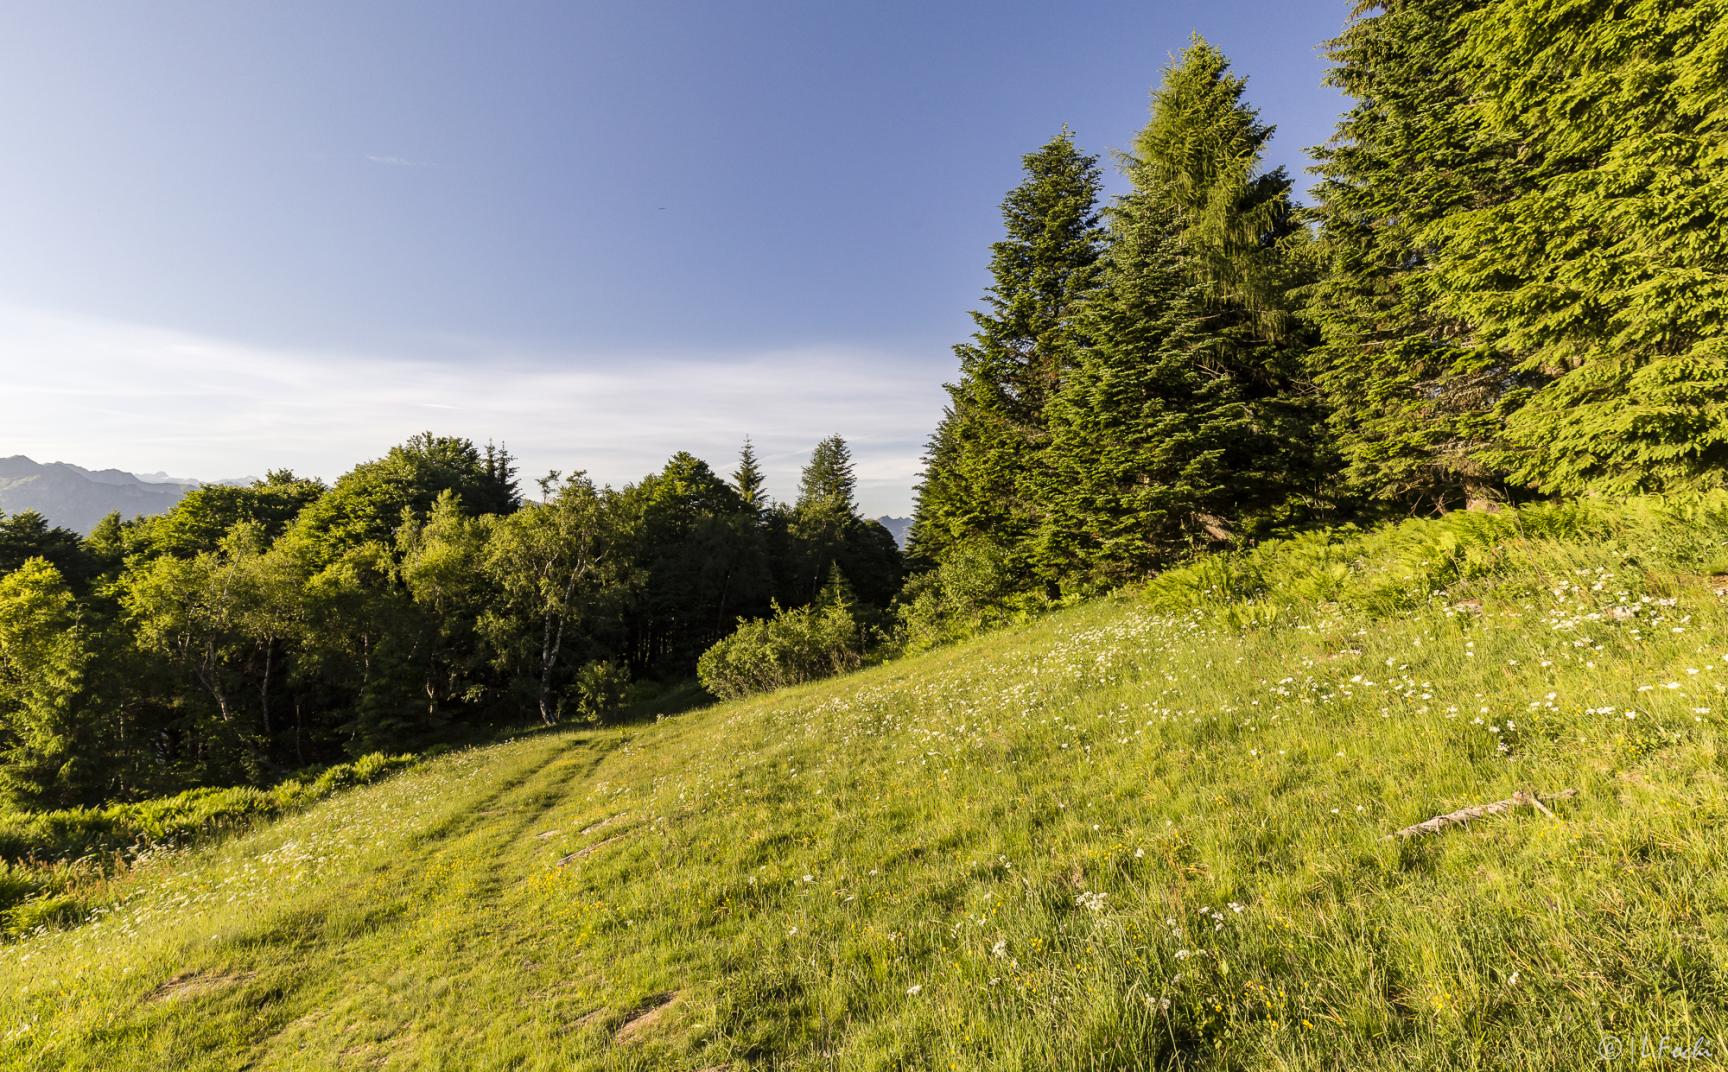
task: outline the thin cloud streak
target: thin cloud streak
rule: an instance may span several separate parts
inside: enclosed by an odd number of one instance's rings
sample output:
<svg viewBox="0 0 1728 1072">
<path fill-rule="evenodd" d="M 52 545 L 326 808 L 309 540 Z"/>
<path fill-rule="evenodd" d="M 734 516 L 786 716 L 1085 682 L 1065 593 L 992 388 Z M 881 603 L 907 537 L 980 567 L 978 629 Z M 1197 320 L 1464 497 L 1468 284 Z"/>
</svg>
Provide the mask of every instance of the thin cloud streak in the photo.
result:
<svg viewBox="0 0 1728 1072">
<path fill-rule="evenodd" d="M 0 373 L 8 387 L 0 397 L 0 453 L 219 479 L 286 467 L 329 479 L 422 429 L 505 442 L 519 458 L 525 483 L 549 469 L 585 469 L 597 479 L 618 486 L 659 468 L 674 450 L 690 450 L 724 473 L 731 470 L 744 435 L 752 436 L 776 496 L 792 496 L 800 466 L 816 440 L 835 431 L 847 437 L 857 461 L 862 505 L 869 513 L 907 513 L 924 443 L 941 411 L 944 392 L 929 372 L 904 357 L 841 347 L 675 358 L 589 355 L 529 360 L 507 356 L 465 363 L 406 362 L 362 354 L 332 356 L 277 350 L 144 325 L 104 323 L 0 307 Z"/>
</svg>

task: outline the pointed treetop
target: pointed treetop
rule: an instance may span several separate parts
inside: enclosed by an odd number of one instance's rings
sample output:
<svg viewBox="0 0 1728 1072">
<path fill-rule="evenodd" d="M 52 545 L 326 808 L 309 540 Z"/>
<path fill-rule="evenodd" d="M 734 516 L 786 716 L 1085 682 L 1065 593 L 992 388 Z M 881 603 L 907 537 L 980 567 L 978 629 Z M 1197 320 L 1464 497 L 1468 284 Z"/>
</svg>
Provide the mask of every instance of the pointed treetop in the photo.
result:
<svg viewBox="0 0 1728 1072">
<path fill-rule="evenodd" d="M 768 497 L 765 491 L 765 479 L 750 438 L 746 436 L 739 457 L 739 464 L 733 475 L 733 485 L 740 498 L 749 506 L 759 511 L 768 505 Z"/>
<path fill-rule="evenodd" d="M 840 435 L 832 435 L 819 443 L 814 450 L 810 461 L 803 471 L 798 504 L 800 508 L 830 508 L 846 512 L 856 513 L 856 479 L 849 447 Z"/>
</svg>

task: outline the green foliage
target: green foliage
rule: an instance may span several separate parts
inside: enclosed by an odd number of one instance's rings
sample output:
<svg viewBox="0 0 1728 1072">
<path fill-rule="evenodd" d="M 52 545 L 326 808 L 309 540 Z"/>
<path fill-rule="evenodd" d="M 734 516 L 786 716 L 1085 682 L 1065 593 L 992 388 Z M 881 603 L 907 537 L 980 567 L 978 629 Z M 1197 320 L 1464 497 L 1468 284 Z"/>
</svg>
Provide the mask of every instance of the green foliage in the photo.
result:
<svg viewBox="0 0 1728 1072">
<path fill-rule="evenodd" d="M 1237 624 L 1300 620 L 1343 608 L 1378 615 L 1406 614 L 1435 602 L 1464 599 L 1460 584 L 1489 584 L 1506 577 L 1528 578 L 1540 586 L 1544 578 L 1562 578 L 1583 563 L 1608 558 L 1645 568 L 1713 572 L 1727 565 L 1728 491 L 1705 494 L 1639 498 L 1617 503 L 1594 499 L 1539 503 L 1497 512 L 1462 511 L 1435 518 L 1418 518 L 1367 530 L 1349 528 L 1322 530 L 1264 544 L 1237 554 L 1212 555 L 1160 575 L 1146 588 L 1146 598 L 1159 609 L 1223 611 Z"/>
<path fill-rule="evenodd" d="M 265 479 L 245 486 L 207 485 L 192 489 L 167 513 L 142 520 L 124 530 L 124 543 L 128 554 L 147 556 L 165 554 L 189 558 L 216 545 L 239 523 L 255 525 L 264 540 L 274 540 L 306 507 L 321 497 L 327 490 L 320 480 L 296 478 L 290 471 L 274 471 Z"/>
<path fill-rule="evenodd" d="M 894 539 L 880 523 L 860 516 L 855 498 L 856 479 L 849 447 L 838 434 L 819 443 L 802 474 L 800 498 L 791 510 L 769 520 L 772 525 L 783 525 L 784 537 L 772 554 L 779 572 L 774 594 L 784 604 L 794 606 L 815 600 L 836 571 L 842 575 L 862 602 L 876 608 L 888 606 L 903 581 L 902 559 Z"/>
<path fill-rule="evenodd" d="M 856 512 L 856 478 L 849 448 L 842 437 L 834 434 L 818 443 L 802 473 L 797 508 L 805 511 Z"/>
<path fill-rule="evenodd" d="M 93 727 L 80 723 L 77 703 L 84 688 L 89 652 L 73 594 L 55 567 L 43 558 L 31 558 L 0 579 L 0 800 L 31 806 L 64 802 L 82 795 L 92 774 L 80 769 L 93 763 Z"/>
<path fill-rule="evenodd" d="M 1215 307 L 1239 310 L 1267 338 L 1282 339 L 1294 331 L 1287 292 L 1296 281 L 1287 245 L 1300 240 L 1290 193 L 1291 182 L 1282 169 L 1262 170 L 1265 145 L 1274 132 L 1243 99 L 1247 80 L 1232 73 L 1224 54 L 1197 35 L 1186 50 L 1170 65 L 1153 97 L 1150 121 L 1137 137 L 1129 168 L 1139 198 L 1157 203 L 1168 215 L 1183 267 Z"/>
<path fill-rule="evenodd" d="M 1309 513 L 1319 475 L 1315 434 L 1320 416 L 1304 383 L 1287 292 L 1297 274 L 1287 247 L 1293 239 L 1288 181 L 1280 171 L 1260 172 L 1260 156 L 1270 131 L 1242 99 L 1244 85 L 1217 50 L 1198 39 L 1167 72 L 1128 170 L 1134 189 L 1110 209 L 1110 237 L 1099 286 L 1083 305 L 1079 325 L 1088 343 L 1047 410 L 1051 435 L 1036 478 L 1043 509 L 1035 559 L 1046 577 L 1080 587 L 1126 583 L 1195 550 L 1261 536 Z"/>
<path fill-rule="evenodd" d="M 1011 568 L 1006 555 L 995 544 L 976 538 L 952 545 L 936 567 L 911 576 L 903 590 L 897 610 L 899 646 L 904 653 L 913 654 L 970 638 L 1009 621 L 1019 619 L 1042 605 L 1038 596 L 1021 592 L 1021 581 Z"/>
<path fill-rule="evenodd" d="M 1309 310 L 1324 332 L 1313 363 L 1334 415 L 1332 428 L 1353 484 L 1371 496 L 1410 505 L 1445 507 L 1519 491 L 1623 493 L 1716 486 L 1728 459 L 1727 234 L 1719 209 L 1724 200 L 1724 6 L 1717 0 L 1674 3 L 1415 0 L 1388 5 L 1356 21 L 1333 45 L 1333 82 L 1357 100 L 1322 155 L 1321 220 L 1326 274 L 1311 292 Z"/>
<path fill-rule="evenodd" d="M 661 470 L 622 492 L 620 508 L 630 515 L 631 551 L 635 581 L 628 611 L 628 649 L 634 666 L 688 675 L 701 652 L 718 639 L 738 616 L 760 613 L 768 604 L 772 580 L 758 511 L 699 459 L 680 451 Z M 759 484 L 755 501 L 763 501 Z"/>
<path fill-rule="evenodd" d="M 616 585 L 625 564 L 615 495 L 598 488 L 580 472 L 562 478 L 555 472 L 541 482 L 545 500 L 529 504 L 498 522 L 485 550 L 484 567 L 501 593 L 497 605 L 482 618 L 481 627 L 496 648 L 499 662 L 529 686 L 542 723 L 553 726 L 561 717 L 566 699 L 565 683 L 594 639 L 584 628 L 603 616 L 616 595 Z"/>
<path fill-rule="evenodd" d="M 1502 415 L 1527 386 L 1513 371 L 1509 356 L 1483 343 L 1467 325 L 1443 314 L 1433 301 L 1435 247 L 1425 232 L 1436 220 L 1494 195 L 1512 180 L 1514 148 L 1482 138 L 1472 126 L 1457 122 L 1475 89 L 1473 72 L 1461 61 L 1462 20 L 1481 0 L 1409 0 L 1357 18 L 1331 46 L 1331 83 L 1354 99 L 1331 142 L 1319 150 L 1319 218 L 1324 272 L 1309 293 L 1307 313 L 1321 331 L 1321 343 L 1309 357 L 1331 412 L 1330 436 L 1345 463 L 1344 477 L 1358 494 L 1414 507 L 1447 507 L 1496 494 L 1494 470 L 1482 456 L 1496 433 Z"/>
<path fill-rule="evenodd" d="M 300 541 L 318 564 L 327 564 L 345 550 L 370 541 L 389 542 L 405 513 L 422 518 L 443 491 L 453 492 L 469 512 L 476 514 L 503 514 L 512 511 L 519 502 L 513 461 L 506 451 L 490 446 L 484 452 L 467 439 L 434 435 L 426 431 L 391 449 L 383 458 L 357 466 L 301 512 L 295 524 Z"/>
<path fill-rule="evenodd" d="M 568 707 L 575 719 L 592 723 L 597 722 L 620 707 L 628 694 L 631 681 L 628 669 L 613 660 L 593 660 L 580 667 L 575 674 Z"/>
<path fill-rule="evenodd" d="M 1477 124 L 1486 140 L 1518 146 L 1518 177 L 1493 199 L 1463 207 L 1437 220 L 1429 239 L 1448 253 L 1434 265 L 1436 306 L 1548 383 L 1508 418 L 1504 447 L 1492 456 L 1515 480 L 1549 493 L 1628 492 L 1718 486 L 1728 462 L 1728 153 L 1728 33 L 1728 5 L 1716 0 L 1672 3 L 1637 0 L 1497 2 L 1466 16 L 1459 62 L 1469 70 L 1474 97 L 1457 122 Z"/>
<path fill-rule="evenodd" d="M 0 560 L 13 595 L 29 592 L 53 605 L 40 613 L 18 600 L 17 656 L 0 698 L 0 764 L 15 776 L 6 793 L 39 805 L 139 799 L 210 784 L 270 784 L 285 771 L 382 750 L 417 747 L 520 719 L 531 708 L 548 724 L 568 716 L 593 722 L 619 713 L 631 681 L 651 681 L 669 696 L 692 677 L 698 656 L 743 618 L 816 600 L 829 573 L 843 570 L 872 622 L 899 589 L 902 564 L 889 533 L 858 515 L 851 453 L 838 435 L 816 446 L 797 507 L 769 507 L 754 451 L 747 448 L 735 489 L 694 456 L 680 451 L 662 470 L 616 492 L 577 475 L 542 482 L 542 502 L 518 503 L 513 458 L 499 447 L 425 433 L 346 473 L 330 487 L 279 470 L 250 485 L 200 487 L 165 515 L 125 523 L 112 515 L 83 543 L 32 514 L 0 519 Z M 40 573 L 44 557 L 74 563 L 77 575 Z"/>
<path fill-rule="evenodd" d="M 486 697 L 485 646 L 477 628 L 494 591 L 483 565 L 487 545 L 496 518 L 492 515 L 471 516 L 463 511 L 454 491 L 440 494 L 423 524 L 410 518 L 397 533 L 396 548 L 401 582 L 416 609 L 420 629 L 415 646 L 426 707 L 426 727 L 442 725 L 456 706 Z"/>
<path fill-rule="evenodd" d="M 984 309 L 973 313 L 977 329 L 971 342 L 955 347 L 961 374 L 948 388 L 951 404 L 929 443 L 910 542 L 914 555 L 938 561 L 952 544 L 974 537 L 992 538 L 1018 559 L 1037 521 L 1038 507 L 1030 482 L 1046 435 L 1045 407 L 1077 358 L 1076 311 L 1095 285 L 1104 239 L 1096 204 L 1101 185 L 1096 158 L 1079 152 L 1066 131 L 1024 158 L 1025 178 L 1002 203 L 1005 238 L 994 245 Z"/>
<path fill-rule="evenodd" d="M 765 488 L 766 479 L 758 460 L 752 443 L 747 436 L 740 451 L 738 466 L 733 475 L 733 489 L 741 500 L 753 510 L 760 512 L 768 507 L 769 501 Z"/>
<path fill-rule="evenodd" d="M 84 590 L 98 571 L 98 561 L 82 544 L 77 534 L 69 529 L 50 525 L 40 512 L 28 510 L 7 516 L 0 512 L 0 577 L 23 566 L 29 559 L 40 558 L 49 562 L 74 589 Z"/>
<path fill-rule="evenodd" d="M 703 653 L 698 663 L 698 677 L 705 689 L 723 700 L 768 691 L 849 671 L 862 664 L 866 638 L 850 602 L 832 588 L 829 597 L 807 606 L 789 609 L 774 608 L 772 617 L 740 622 L 736 630 Z"/>
</svg>

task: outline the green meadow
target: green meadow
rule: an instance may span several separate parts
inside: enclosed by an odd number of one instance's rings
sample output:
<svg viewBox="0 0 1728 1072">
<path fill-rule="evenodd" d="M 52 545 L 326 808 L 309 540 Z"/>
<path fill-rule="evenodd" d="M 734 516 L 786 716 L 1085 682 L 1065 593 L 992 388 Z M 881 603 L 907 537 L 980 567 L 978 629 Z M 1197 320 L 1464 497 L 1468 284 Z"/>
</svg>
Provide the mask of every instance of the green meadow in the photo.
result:
<svg viewBox="0 0 1728 1072">
<path fill-rule="evenodd" d="M 1541 507 L 1304 538 L 1172 572 L 1135 591 L 839 678 L 630 725 L 544 732 L 442 756 L 216 842 L 157 853 L 85 891 L 81 919 L 42 926 L 0 947 L 0 1065 L 21 1069 L 1116 1069 L 1557 1068 L 1598 1066 L 1615 1046 L 1630 1066 L 1641 1042 L 1728 1052 L 1728 792 L 1722 730 L 1728 699 L 1727 499 Z M 1387 837 L 1410 824 L 1526 790 L 1548 796 L 1551 815 L 1525 806 L 1426 836 Z"/>
</svg>

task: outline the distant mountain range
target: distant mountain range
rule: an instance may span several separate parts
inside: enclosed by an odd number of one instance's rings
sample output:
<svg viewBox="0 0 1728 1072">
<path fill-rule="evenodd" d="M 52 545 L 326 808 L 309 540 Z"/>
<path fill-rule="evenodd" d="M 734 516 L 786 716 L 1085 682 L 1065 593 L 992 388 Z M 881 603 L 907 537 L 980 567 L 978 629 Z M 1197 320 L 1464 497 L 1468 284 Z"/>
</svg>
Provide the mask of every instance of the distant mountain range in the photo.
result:
<svg viewBox="0 0 1728 1072">
<path fill-rule="evenodd" d="M 30 510 L 40 512 L 52 524 L 87 534 L 106 515 L 117 510 L 124 519 L 167 511 L 200 482 L 153 473 L 144 477 L 114 469 L 91 470 L 64 462 L 39 463 L 21 455 L 0 459 L 0 511 L 8 515 Z"/>
<path fill-rule="evenodd" d="M 875 519 L 891 533 L 900 549 L 904 551 L 906 547 L 912 522 L 910 518 L 883 516 Z"/>
</svg>

